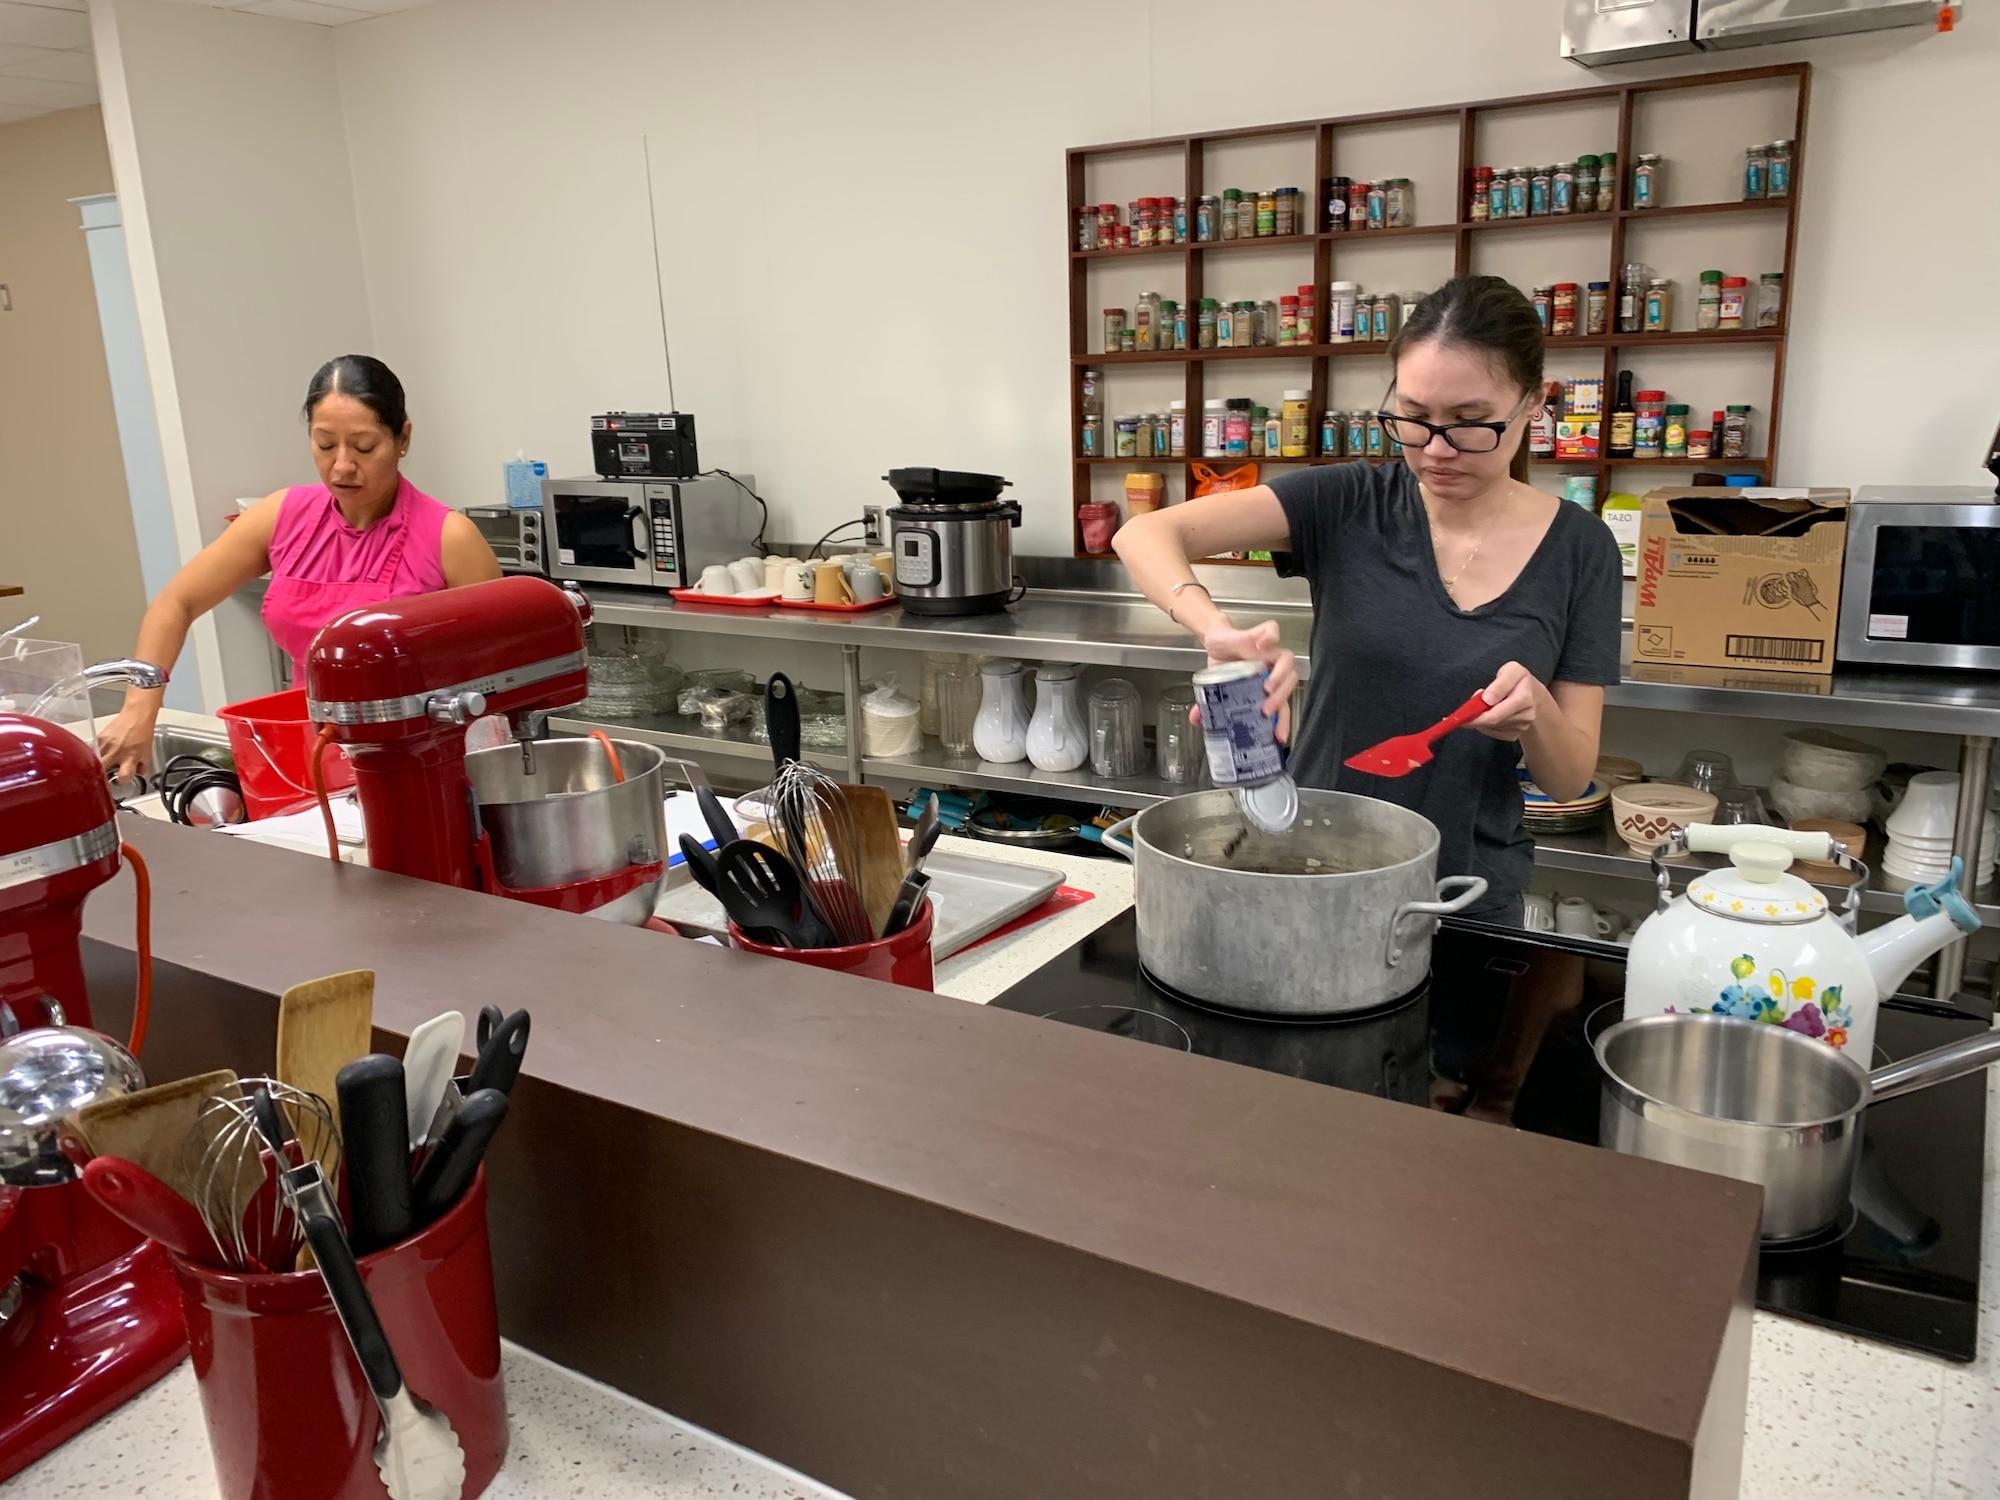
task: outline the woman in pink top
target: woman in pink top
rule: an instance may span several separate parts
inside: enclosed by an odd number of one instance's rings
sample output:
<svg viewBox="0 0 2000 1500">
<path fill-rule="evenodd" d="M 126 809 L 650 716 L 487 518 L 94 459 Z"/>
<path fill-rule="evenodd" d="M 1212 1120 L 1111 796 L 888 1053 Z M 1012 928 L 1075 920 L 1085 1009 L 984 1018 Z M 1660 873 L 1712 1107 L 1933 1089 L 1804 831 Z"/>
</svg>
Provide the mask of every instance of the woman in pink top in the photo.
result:
<svg viewBox="0 0 2000 1500">
<path fill-rule="evenodd" d="M 273 639 L 294 660 L 295 680 L 303 680 L 303 657 L 321 626 L 348 610 L 391 599 L 499 578 L 497 558 L 470 519 L 418 490 L 399 472 L 413 433 L 401 383 L 383 362 L 366 355 L 345 355 L 323 365 L 310 382 L 304 409 L 320 483 L 281 489 L 240 515 L 174 577 L 152 602 L 143 620 L 134 654 L 141 660 L 171 664 L 178 658 L 193 621 L 259 575 L 272 574 L 262 613 Z M 122 710 L 99 734 L 100 753 L 121 778 L 146 771 L 163 690 L 128 690 Z"/>
</svg>

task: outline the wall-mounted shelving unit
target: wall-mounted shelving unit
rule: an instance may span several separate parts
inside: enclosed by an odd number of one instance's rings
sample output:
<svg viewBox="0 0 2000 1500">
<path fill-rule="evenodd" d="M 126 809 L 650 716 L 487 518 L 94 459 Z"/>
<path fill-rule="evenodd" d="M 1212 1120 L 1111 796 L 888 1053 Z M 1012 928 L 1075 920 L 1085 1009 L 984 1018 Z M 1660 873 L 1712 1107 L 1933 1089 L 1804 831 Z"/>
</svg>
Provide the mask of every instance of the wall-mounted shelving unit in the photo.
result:
<svg viewBox="0 0 2000 1500">
<path fill-rule="evenodd" d="M 1367 280 L 1336 269 L 1378 245 L 1450 243 L 1452 275 L 1488 270 L 1486 246 L 1504 246 L 1519 235 L 1596 237 L 1605 245 L 1599 271 L 1548 279 L 1608 280 L 1614 296 L 1634 238 L 1657 226 L 1684 225 L 1692 233 L 1733 222 L 1782 226 L 1782 264 L 1745 267 L 1743 274 L 1782 269 L 1787 311 L 1794 301 L 1792 274 L 1805 161 L 1810 64 L 1796 63 L 1358 116 L 1347 116 L 1076 148 L 1067 152 L 1072 508 L 1092 498 L 1096 473 L 1107 465 L 1187 475 L 1195 462 L 1230 467 L 1241 460 L 1202 459 L 1198 428 L 1204 399 L 1222 394 L 1213 366 L 1288 360 L 1302 369 L 1298 385 L 1310 387 L 1314 435 L 1328 400 L 1335 360 L 1385 358 L 1386 345 L 1371 342 L 1122 353 L 1091 349 L 1100 335 L 1093 275 L 1126 262 L 1180 276 L 1177 300 L 1194 309 L 1223 268 L 1244 258 L 1290 250 L 1297 261 L 1308 255 L 1321 318 L 1329 310 L 1328 285 L 1336 279 Z M 1148 192 L 1170 187 L 1193 207 L 1206 191 L 1211 155 L 1287 140 L 1295 145 L 1301 173 L 1309 143 L 1313 177 L 1300 185 L 1305 231 L 1289 236 L 1094 250 L 1075 249 L 1078 214 L 1098 197 L 1094 174 L 1123 158 L 1159 161 L 1161 178 Z M 1792 90 L 1786 126 L 1794 143 L 1790 191 L 1784 199 L 1677 201 L 1671 174 L 1660 207 L 1627 207 L 1634 156 L 1654 148 L 1654 123 L 1644 118 L 1649 101 L 1753 90 Z M 1548 118 L 1551 130 L 1574 130 L 1578 114 L 1595 110 L 1614 120 L 1619 183 L 1615 210 L 1500 220 L 1465 219 L 1474 164 L 1503 165 L 1485 139 L 1498 121 L 1518 139 L 1525 122 Z M 1547 340 L 1551 365 L 1574 353 L 1600 352 L 1607 406 L 1630 350 L 1683 351 L 1769 360 L 1768 397 L 1758 407 L 1761 454 L 1750 460 L 1537 460 L 1537 467 L 1596 475 L 1599 502 L 1628 471 L 1662 475 L 1705 468 L 1777 476 L 1787 322 L 1775 326 L 1729 331 L 1618 333 Z M 1319 231 L 1321 184 L 1344 171 L 1350 141 L 1366 137 L 1371 160 L 1398 131 L 1456 133 L 1456 164 L 1450 181 L 1417 180 L 1420 211 L 1447 210 L 1452 218 L 1392 230 Z M 1109 381 L 1132 366 L 1181 367 L 1176 395 L 1187 403 L 1190 451 L 1185 457 L 1089 458 L 1081 453 L 1084 370 L 1102 370 Z M 1683 322 L 1692 322 L 1696 284 L 1689 278 L 1679 286 Z M 1351 459 L 1256 459 L 1259 465 L 1283 466 Z M 1076 555 L 1085 558 L 1080 527 L 1072 524 Z M 1718 181 L 1713 162 L 1700 180 Z M 1596 145 L 1613 145 L 1609 129 Z"/>
</svg>

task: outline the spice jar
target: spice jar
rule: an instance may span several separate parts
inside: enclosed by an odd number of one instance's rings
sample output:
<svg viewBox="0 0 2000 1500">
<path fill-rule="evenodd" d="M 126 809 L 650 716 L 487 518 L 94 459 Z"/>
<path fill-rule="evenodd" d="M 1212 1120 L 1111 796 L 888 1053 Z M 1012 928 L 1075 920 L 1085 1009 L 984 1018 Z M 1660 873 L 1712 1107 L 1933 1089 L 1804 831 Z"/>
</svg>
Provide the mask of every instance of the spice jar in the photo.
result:
<svg viewBox="0 0 2000 1500">
<path fill-rule="evenodd" d="M 1690 428 L 1687 434 L 1687 457 L 1691 460 L 1705 460 L 1711 458 L 1713 438 L 1712 430 L 1707 428 Z"/>
<path fill-rule="evenodd" d="M 1553 285 L 1538 285 L 1532 289 L 1532 300 L 1535 312 L 1545 336 L 1550 332 L 1552 320 Z"/>
<path fill-rule="evenodd" d="M 1771 143 L 1768 149 L 1766 186 L 1768 198 L 1775 199 L 1789 198 L 1794 152 L 1794 143 L 1791 139 Z"/>
<path fill-rule="evenodd" d="M 1371 186 L 1367 181 L 1350 181 L 1348 188 L 1348 204 L 1346 228 L 1350 231 L 1360 231 L 1369 228 L 1368 208 Z"/>
<path fill-rule="evenodd" d="M 1203 349 L 1218 348 L 1219 340 L 1218 333 L 1219 301 L 1213 298 L 1202 298 L 1199 304 L 1197 316 L 1197 347 Z"/>
<path fill-rule="evenodd" d="M 1304 458 L 1310 456 L 1309 389 L 1287 389 L 1283 393 L 1279 455 L 1288 458 Z"/>
<path fill-rule="evenodd" d="M 1138 419 L 1136 415 L 1119 415 L 1114 417 L 1114 446 L 1112 456 L 1119 458 L 1136 458 L 1138 454 L 1137 441 Z"/>
<path fill-rule="evenodd" d="M 1663 162 L 1659 153 L 1642 153 L 1637 157 L 1633 171 L 1632 208 L 1636 210 L 1657 207 L 1662 200 L 1664 184 Z"/>
<path fill-rule="evenodd" d="M 1501 168 L 1494 171 L 1488 184 L 1489 218 L 1496 220 L 1509 217 L 1509 169 Z"/>
<path fill-rule="evenodd" d="M 1616 152 L 1609 152 L 1598 155 L 1598 194 L 1597 209 L 1601 212 L 1611 212 L 1617 207 L 1618 159 Z"/>
<path fill-rule="evenodd" d="M 1588 336 L 1603 336 L 1609 331 L 1609 315 L 1610 289 L 1608 281 L 1592 281 L 1587 287 L 1585 331 Z"/>
<path fill-rule="evenodd" d="M 1188 336 L 1187 309 L 1180 303 L 1170 300 L 1162 300 L 1160 308 L 1160 329 L 1156 335 L 1161 348 L 1183 351 L 1189 348 Z"/>
<path fill-rule="evenodd" d="M 1240 204 L 1242 195 L 1239 189 L 1231 188 L 1225 190 L 1221 196 L 1221 216 L 1219 239 L 1229 241 L 1237 238 L 1240 220 Z"/>
<path fill-rule="evenodd" d="M 1767 178 L 1769 163 L 1768 147 L 1763 144 L 1746 147 L 1742 187 L 1742 198 L 1747 201 L 1765 199 L 1767 195 Z"/>
<path fill-rule="evenodd" d="M 1259 207 L 1259 199 L 1255 193 L 1245 193 L 1240 195 L 1237 204 L 1237 240 L 1256 238 Z"/>
<path fill-rule="evenodd" d="M 1345 416 L 1340 412 L 1329 410 L 1323 414 L 1320 427 L 1319 452 L 1321 456 L 1336 457 L 1341 454 L 1345 432 Z"/>
<path fill-rule="evenodd" d="M 1103 312 L 1103 346 L 1106 353 L 1119 351 L 1126 326 L 1126 311 L 1122 308 L 1105 308 Z"/>
<path fill-rule="evenodd" d="M 1153 440 L 1151 452 L 1154 457 L 1162 459 L 1172 457 L 1170 424 L 1167 413 L 1154 413 L 1151 418 Z"/>
<path fill-rule="evenodd" d="M 1387 180 L 1382 182 L 1372 183 L 1368 186 L 1367 209 L 1367 227 L 1371 230 L 1379 230 L 1387 227 Z"/>
<path fill-rule="evenodd" d="M 1107 456 L 1103 451 L 1103 420 L 1101 415 L 1085 415 L 1082 421 L 1079 439 L 1079 455 L 1085 458 L 1095 458 Z"/>
<path fill-rule="evenodd" d="M 1230 347 L 1246 348 L 1254 345 L 1256 304 L 1248 300 L 1239 300 L 1231 304 L 1231 332 Z"/>
<path fill-rule="evenodd" d="M 1619 333 L 1639 332 L 1642 328 L 1646 287 L 1650 277 L 1650 268 L 1643 263 L 1628 263 L 1622 269 L 1618 300 L 1617 322 Z"/>
<path fill-rule="evenodd" d="M 1599 159 L 1593 155 L 1579 156 L 1575 166 L 1575 178 L 1573 190 L 1574 211 L 1578 213 L 1597 212 Z"/>
<path fill-rule="evenodd" d="M 1092 251 L 1098 249 L 1097 230 L 1097 212 L 1094 205 L 1078 209 L 1075 248 L 1080 251 Z"/>
<path fill-rule="evenodd" d="M 1400 330 L 1401 324 L 1402 301 L 1398 296 L 1385 294 L 1375 298 L 1371 310 L 1371 336 L 1373 342 L 1388 342 Z"/>
<path fill-rule="evenodd" d="M 1253 421 L 1261 423 L 1262 437 L 1261 454 L 1267 457 L 1277 457 L 1281 454 L 1283 443 L 1283 421 L 1281 412 L 1273 412 L 1261 407 L 1253 408 Z"/>
<path fill-rule="evenodd" d="M 1487 221 L 1491 216 L 1492 168 L 1481 166 L 1473 169 L 1469 197 L 1467 218 L 1472 221 Z M 1091 231 L 1094 237 L 1094 221 Z"/>
<path fill-rule="evenodd" d="M 1127 512 L 1130 517 L 1148 513 L 1160 507 L 1164 492 L 1164 476 L 1155 471 L 1133 471 L 1125 474 L 1124 491 Z"/>
<path fill-rule="evenodd" d="M 1722 274 L 1719 270 L 1705 270 L 1700 273 L 1696 320 L 1696 331 L 1713 331 L 1719 328 Z"/>
<path fill-rule="evenodd" d="M 1135 330 L 1128 325 L 1121 333 L 1119 344 L 1119 352 L 1126 353 L 1132 353 L 1136 351 Z"/>
<path fill-rule="evenodd" d="M 1410 178 L 1390 178 L 1386 185 L 1386 198 L 1385 211 L 1387 228 L 1411 228 L 1417 223 L 1413 187 Z"/>
<path fill-rule="evenodd" d="M 1551 181 L 1550 212 L 1555 215 L 1568 215 L 1574 211 L 1575 203 L 1577 168 L 1577 162 L 1563 162 L 1555 165 Z"/>
<path fill-rule="evenodd" d="M 1224 456 L 1234 458 L 1248 458 L 1250 445 L 1250 414 L 1251 402 L 1246 398 L 1228 398 L 1225 403 L 1223 431 L 1223 444 Z"/>
<path fill-rule="evenodd" d="M 1190 224 L 1189 203 L 1185 197 L 1174 200 L 1173 211 L 1173 242 L 1177 244 L 1188 244 L 1190 237 Z"/>
<path fill-rule="evenodd" d="M 1281 346 L 1295 345 L 1298 341 L 1298 312 L 1299 300 L 1295 294 L 1279 297 L 1279 308 L 1277 332 L 1277 343 Z"/>
<path fill-rule="evenodd" d="M 1142 352 L 1152 351 L 1155 347 L 1155 331 L 1157 323 L 1160 301 L 1158 294 L 1146 291 L 1137 299 L 1133 309 L 1132 326 L 1135 349 Z"/>
<path fill-rule="evenodd" d="M 1206 243 L 1214 242 L 1219 236 L 1219 216 L 1220 200 L 1214 195 L 1202 195 L 1197 199 L 1194 235 L 1197 242 Z"/>
<path fill-rule="evenodd" d="M 1387 456 L 1385 448 L 1385 433 L 1378 413 L 1371 412 L 1365 415 L 1365 446 L 1366 456 L 1371 459 L 1380 459 Z"/>
<path fill-rule="evenodd" d="M 1236 314 L 1235 310 L 1236 304 L 1218 307 L 1215 318 L 1215 347 L 1226 348 L 1234 346 Z"/>
<path fill-rule="evenodd" d="M 1741 459 L 1749 457 L 1749 405 L 1729 405 L 1724 420 L 1720 457 L 1727 459 Z"/>
<path fill-rule="evenodd" d="M 1168 427 L 1168 456 L 1177 458 L 1186 456 L 1187 450 L 1187 404 L 1185 399 L 1177 398 L 1169 402 Z"/>
<path fill-rule="evenodd" d="M 1577 332 L 1577 319 L 1579 286 L 1575 283 L 1559 283 L 1554 285 L 1551 309 L 1550 334 L 1555 337 L 1574 337 Z"/>
<path fill-rule="evenodd" d="M 1203 403 L 1202 440 L 1201 450 L 1204 457 L 1225 457 L 1226 435 L 1226 408 L 1223 398 L 1206 398 Z"/>
<path fill-rule="evenodd" d="M 1326 338 L 1329 343 L 1346 343 L 1355 341 L 1358 332 L 1356 310 L 1360 289 L 1358 283 L 1351 281 L 1334 281 L 1329 288 L 1329 303 Z"/>
<path fill-rule="evenodd" d="M 1135 438 L 1135 456 L 1145 458 L 1153 456 L 1154 436 L 1154 420 L 1151 414 L 1140 414 L 1136 417 Z"/>
<path fill-rule="evenodd" d="M 1349 228 L 1349 206 L 1348 199 L 1352 184 L 1350 179 L 1342 176 L 1334 176 L 1324 180 L 1322 189 L 1325 215 L 1324 230 L 1331 233 L 1343 232 Z"/>
<path fill-rule="evenodd" d="M 1663 457 L 1665 417 L 1665 392 L 1661 390 L 1643 390 L 1635 393 L 1634 459 L 1657 459 Z"/>
<path fill-rule="evenodd" d="M 1277 211 L 1275 191 L 1268 189 L 1260 192 L 1257 197 L 1255 224 L 1255 232 L 1258 237 L 1270 237 L 1276 233 L 1276 215 Z"/>
<path fill-rule="evenodd" d="M 1371 414 L 1365 411 L 1354 411 L 1345 416 L 1345 431 L 1344 454 L 1351 459 L 1365 457 L 1367 453 L 1367 435 Z"/>
<path fill-rule="evenodd" d="M 1298 287 L 1297 342 L 1304 345 L 1315 344 L 1319 329 L 1316 296 L 1313 287 L 1306 285 Z"/>
<path fill-rule="evenodd" d="M 1720 285 L 1720 297 L 1718 327 L 1724 331 L 1739 330 L 1743 327 L 1747 284 L 1747 277 L 1724 277 Z"/>
<path fill-rule="evenodd" d="M 1685 404 L 1670 404 L 1665 407 L 1665 422 L 1663 436 L 1663 456 L 1669 459 L 1686 458 L 1688 450 L 1688 417 L 1689 407 Z"/>
<path fill-rule="evenodd" d="M 1784 277 L 1783 272 L 1766 272 L 1760 276 L 1759 296 L 1756 321 L 1759 328 L 1774 328 L 1781 325 L 1783 313 Z"/>
<path fill-rule="evenodd" d="M 1548 166 L 1533 167 L 1529 180 L 1529 204 L 1528 211 L 1530 216 L 1547 216 L 1551 210 L 1553 168 Z"/>
<path fill-rule="evenodd" d="M 1288 236 L 1300 232 L 1300 193 L 1295 186 L 1276 189 L 1275 220 L 1277 235 Z"/>
<path fill-rule="evenodd" d="M 1662 333 L 1670 331 L 1672 325 L 1674 285 L 1669 278 L 1651 278 L 1648 283 L 1644 304 L 1643 329 L 1649 333 Z"/>
<path fill-rule="evenodd" d="M 1523 218 L 1529 216 L 1531 175 L 1533 169 L 1517 166 L 1510 170 L 1508 182 L 1508 218 Z"/>
</svg>

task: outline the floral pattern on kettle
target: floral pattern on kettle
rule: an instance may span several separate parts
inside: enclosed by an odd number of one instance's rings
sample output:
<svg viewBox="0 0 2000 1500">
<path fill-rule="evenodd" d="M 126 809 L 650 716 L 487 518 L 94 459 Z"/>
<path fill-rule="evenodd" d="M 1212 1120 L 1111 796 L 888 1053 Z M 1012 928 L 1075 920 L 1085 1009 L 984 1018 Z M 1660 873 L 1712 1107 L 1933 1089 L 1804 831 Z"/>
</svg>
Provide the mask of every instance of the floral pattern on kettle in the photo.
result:
<svg viewBox="0 0 2000 1500">
<path fill-rule="evenodd" d="M 1729 962 L 1734 982 L 1722 988 L 1714 1004 L 1693 1006 L 1696 1013 L 1711 1013 L 1780 1026 L 1824 1041 L 1837 1048 L 1845 1048 L 1853 1021 L 1852 1009 L 1844 1003 L 1841 985 L 1820 986 L 1810 975 L 1790 976 L 1775 967 L 1759 976 L 1760 965 L 1752 954 L 1740 954 Z"/>
</svg>

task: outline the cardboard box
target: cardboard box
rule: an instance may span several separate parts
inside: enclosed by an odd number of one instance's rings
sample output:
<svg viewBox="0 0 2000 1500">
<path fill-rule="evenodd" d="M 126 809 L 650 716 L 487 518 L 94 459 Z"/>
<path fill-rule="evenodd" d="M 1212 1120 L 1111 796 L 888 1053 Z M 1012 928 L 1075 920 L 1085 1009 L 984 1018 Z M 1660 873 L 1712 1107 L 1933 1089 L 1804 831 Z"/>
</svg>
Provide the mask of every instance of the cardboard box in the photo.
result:
<svg viewBox="0 0 2000 1500">
<path fill-rule="evenodd" d="M 1845 489 L 1658 488 L 1645 496 L 1641 514 L 1633 644 L 1633 662 L 1726 668 L 1755 667 L 1820 674 L 1832 673 L 1849 494 Z"/>
<path fill-rule="evenodd" d="M 1558 420 L 1555 437 L 1555 456 L 1559 459 L 1596 459 L 1599 454 L 1599 422 L 1594 418 L 1580 418 L 1572 416 Z"/>
</svg>

